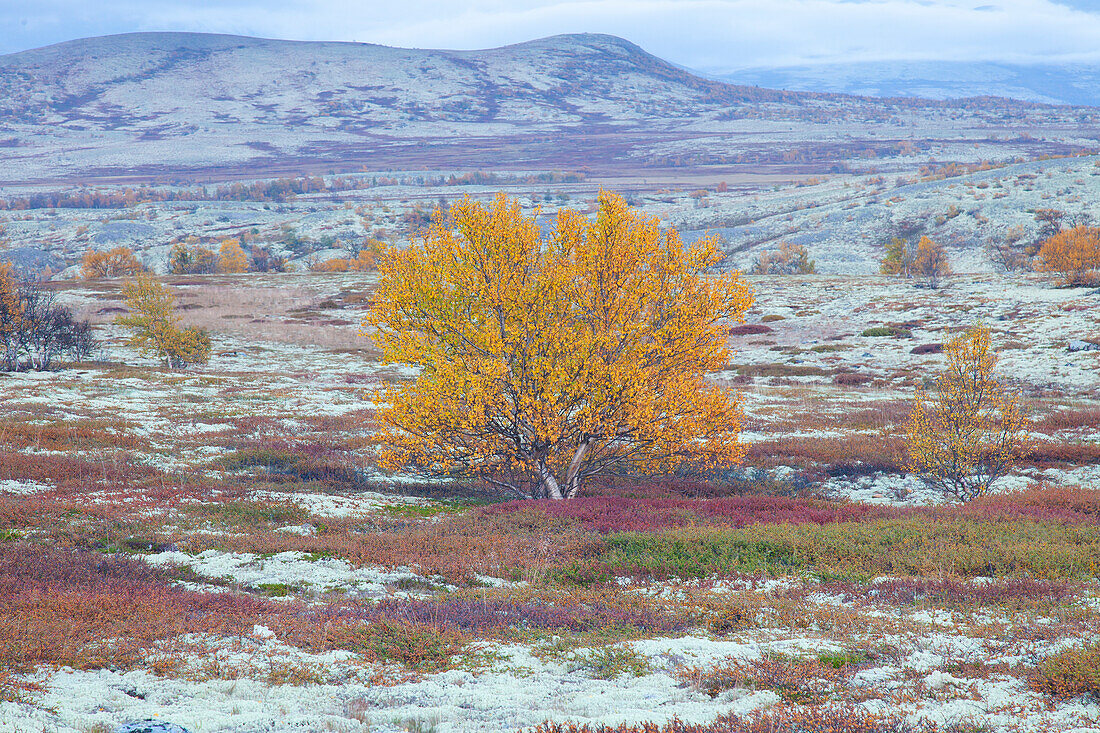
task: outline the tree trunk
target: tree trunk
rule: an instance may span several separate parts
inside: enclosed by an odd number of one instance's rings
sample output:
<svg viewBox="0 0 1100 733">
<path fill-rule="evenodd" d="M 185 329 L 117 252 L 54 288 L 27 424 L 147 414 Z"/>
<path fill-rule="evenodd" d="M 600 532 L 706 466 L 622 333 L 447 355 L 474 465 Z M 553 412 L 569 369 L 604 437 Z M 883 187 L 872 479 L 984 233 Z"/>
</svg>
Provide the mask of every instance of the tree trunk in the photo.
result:
<svg viewBox="0 0 1100 733">
<path fill-rule="evenodd" d="M 555 478 L 543 462 L 539 462 L 539 467 L 542 489 L 545 495 L 549 498 L 559 500 L 564 498 L 559 485 Z"/>
<path fill-rule="evenodd" d="M 580 469 L 584 458 L 590 448 L 592 439 L 590 436 L 586 436 L 583 441 L 578 447 L 568 469 L 566 477 L 566 485 L 565 498 L 574 498 L 579 491 L 581 480 Z"/>
</svg>

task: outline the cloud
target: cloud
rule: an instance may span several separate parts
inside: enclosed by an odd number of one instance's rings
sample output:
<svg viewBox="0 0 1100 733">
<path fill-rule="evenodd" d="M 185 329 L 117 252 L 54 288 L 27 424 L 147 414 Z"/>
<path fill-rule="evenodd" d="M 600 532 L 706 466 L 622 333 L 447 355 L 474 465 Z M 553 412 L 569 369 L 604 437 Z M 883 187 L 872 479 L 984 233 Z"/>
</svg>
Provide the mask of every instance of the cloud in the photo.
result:
<svg viewBox="0 0 1100 733">
<path fill-rule="evenodd" d="M 488 48 L 559 33 L 600 32 L 622 36 L 663 58 L 694 68 L 725 70 L 754 66 L 843 61 L 934 60 L 1029 62 L 1039 60 L 1100 60 L 1100 12 L 1090 9 L 1095 0 L 805 0 L 477 0 L 459 3 L 448 0 L 404 0 L 400 3 L 341 0 L 233 0 L 224 1 L 152 0 L 141 3 L 130 0 L 40 0 L 33 10 L 0 9 L 0 29 L 15 29 L 0 35 L 1 52 L 82 36 L 142 30 L 187 30 L 310 40 L 349 40 L 426 48 Z"/>
</svg>

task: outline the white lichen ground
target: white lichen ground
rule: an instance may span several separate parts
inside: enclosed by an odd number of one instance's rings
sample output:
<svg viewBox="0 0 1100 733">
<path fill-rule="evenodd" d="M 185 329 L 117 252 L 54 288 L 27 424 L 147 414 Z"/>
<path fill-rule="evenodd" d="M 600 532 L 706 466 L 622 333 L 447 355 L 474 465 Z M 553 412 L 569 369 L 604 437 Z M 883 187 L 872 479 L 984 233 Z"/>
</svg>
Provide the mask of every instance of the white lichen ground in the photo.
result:
<svg viewBox="0 0 1100 733">
<path fill-rule="evenodd" d="M 485 662 L 473 668 L 454 670 L 395 685 L 370 685 L 365 669 L 349 653 L 306 654 L 281 644 L 268 629 L 257 627 L 251 638 L 228 640 L 216 655 L 221 670 L 235 667 L 253 674 L 243 679 L 195 681 L 162 678 L 143 671 L 122 672 L 61 670 L 46 677 L 48 690 L 35 706 L 0 702 L 0 731 L 85 732 L 145 718 L 172 721 L 196 733 L 280 731 L 398 731 L 433 729 L 442 733 L 513 731 L 549 720 L 614 724 L 679 719 L 703 723 L 728 712 L 745 713 L 769 708 L 781 700 L 775 692 L 734 689 L 712 698 L 681 683 L 673 673 L 677 666 L 718 662 L 726 658 L 749 660 L 772 654 L 798 655 L 839 649 L 827 635 L 778 629 L 758 629 L 721 640 L 698 634 L 638 641 L 627 645 L 650 666 L 640 677 L 625 673 L 611 680 L 598 679 L 569 659 L 550 658 L 525 645 L 480 644 Z M 925 720 L 950 725 L 969 724 L 997 731 L 1094 733 L 1100 729 L 1100 703 L 1081 699 L 1055 704 L 1030 690 L 1023 680 L 1007 675 L 972 678 L 943 671 L 954 662 L 1017 663 L 1045 650 L 1010 640 L 973 637 L 947 613 L 908 612 L 918 632 L 876 638 L 901 650 L 890 662 L 857 673 L 850 684 L 869 698 L 861 705 L 872 712 L 906 715 L 911 721 Z M 274 686 L 253 678 L 280 664 L 306 665 L 324 677 L 319 684 Z M 911 693 L 917 702 L 901 703 Z M 210 660 L 195 659 L 196 668 Z"/>
<path fill-rule="evenodd" d="M 510 731 L 549 719 L 615 723 L 678 718 L 703 722 L 725 712 L 764 708 L 777 702 L 772 692 L 732 691 L 714 699 L 680 684 L 671 672 L 680 663 L 831 647 L 828 635 L 760 628 L 721 640 L 695 635 L 633 642 L 630 646 L 650 662 L 650 673 L 601 681 L 569 661 L 535 654 L 531 647 L 483 644 L 483 662 L 400 685 L 371 686 L 366 669 L 347 654 L 310 655 L 288 647 L 261 627 L 248 639 L 215 640 L 218 653 L 194 662 L 244 669 L 244 679 L 199 681 L 159 678 L 146 672 L 42 672 L 48 691 L 35 705 L 0 703 L 0 731 L 89 732 L 150 716 L 184 725 L 193 732 L 365 730 Z M 1041 413 L 1095 406 L 1100 395 L 1100 352 L 1067 352 L 1068 340 L 1097 337 L 1099 300 L 1087 290 L 1056 290 L 1037 278 L 959 276 L 937 293 L 880 277 L 752 278 L 758 302 L 748 321 L 779 314 L 768 334 L 730 338 L 735 364 L 840 367 L 869 376 L 867 387 L 839 387 L 827 375 L 762 377 L 743 380 L 751 441 L 796 436 L 804 441 L 870 430 L 846 425 L 846 417 L 861 406 L 908 399 L 915 385 L 938 371 L 943 357 L 908 353 L 917 344 L 939 342 L 980 319 L 992 326 L 1004 374 L 1028 392 Z M 118 330 L 104 324 L 107 363 L 51 374 L 0 374 L 0 398 L 13 417 L 36 425 L 106 419 L 140 440 L 126 457 L 164 470 L 221 470 L 211 460 L 230 451 L 230 438 L 293 440 L 325 435 L 321 419 L 348 419 L 343 436 L 370 435 L 376 388 L 401 373 L 381 366 L 368 354 L 335 347 L 361 347 L 356 314 L 340 307 L 320 310 L 316 322 L 271 320 L 269 337 L 232 324 L 214 328 L 215 358 L 205 367 L 181 373 L 166 372 L 118 344 Z M 1008 661 L 1041 651 L 970 635 L 941 614 L 911 615 L 920 632 L 889 641 L 906 653 L 855 678 L 875 691 L 913 691 L 919 701 L 901 711 L 943 722 L 982 722 L 1000 731 L 1100 731 L 1097 703 L 1078 700 L 1051 706 L 1015 678 L 965 679 L 943 671 L 950 660 Z M 285 553 L 271 557 L 215 552 L 190 555 L 169 551 L 150 556 L 150 561 L 188 564 L 199 573 L 240 585 L 284 585 L 307 597 L 329 590 L 369 597 L 397 594 L 394 583 L 422 580 L 409 568 L 354 568 L 343 561 Z M 418 499 L 373 493 L 341 494 L 264 488 L 252 498 L 298 505 L 316 517 L 354 516 L 422 502 Z M 853 479 L 833 478 L 821 486 L 829 494 L 878 503 L 922 503 L 935 499 L 911 476 L 875 475 Z M 370 280 L 346 275 L 327 278 L 288 275 L 281 279 L 312 307 L 343 290 L 369 288 Z M 1040 480 L 1061 484 L 1097 485 L 1100 471 L 1095 465 L 1025 470 L 1003 484 L 1014 489 Z M 323 684 L 272 685 L 262 681 L 270 669 L 291 663 L 316 671 Z M 912 339 L 863 337 L 866 327 L 911 322 Z M 28 495 L 54 487 L 14 478 L 0 481 L 0 492 Z M 112 293 L 74 290 L 64 296 L 96 306 L 118 304 Z M 1095 425 L 1039 438 L 1100 442 Z M 117 501 L 107 486 L 88 486 L 88 500 Z M 216 327 L 200 308 L 186 312 L 193 322 Z M 812 411 L 818 417 L 812 428 L 798 427 L 800 418 Z M 195 286 L 189 301 L 204 303 L 204 286 Z M 244 432 L 236 420 L 263 417 Z M 342 327 L 323 323 L 338 317 L 353 322 Z M 83 454 L 100 460 L 110 455 L 90 450 Z M 270 288 L 274 275 L 254 281 Z M 50 449 L 34 445 L 27 451 L 48 454 Z"/>
</svg>

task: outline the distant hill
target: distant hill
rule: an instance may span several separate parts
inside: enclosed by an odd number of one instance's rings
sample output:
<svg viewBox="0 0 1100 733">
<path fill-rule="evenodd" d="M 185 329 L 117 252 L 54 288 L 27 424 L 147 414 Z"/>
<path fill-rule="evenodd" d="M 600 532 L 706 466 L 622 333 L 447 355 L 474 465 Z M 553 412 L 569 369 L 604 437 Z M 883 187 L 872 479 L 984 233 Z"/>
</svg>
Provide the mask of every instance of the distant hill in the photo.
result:
<svg viewBox="0 0 1100 733">
<path fill-rule="evenodd" d="M 712 76 L 737 84 L 746 84 L 785 90 L 883 97 L 917 97 L 940 100 L 984 96 L 995 96 L 1048 104 L 1100 106 L 1100 64 L 1040 64 L 1026 65 L 981 62 L 895 61 L 810 65 L 768 68 L 751 68 L 726 72 L 713 72 Z"/>
<path fill-rule="evenodd" d="M 631 127 L 653 120 L 687 120 L 706 110 L 743 102 L 794 100 L 800 95 L 732 86 L 694 76 L 619 38 L 601 35 L 560 36 L 486 51 L 465 52 L 401 49 L 368 44 L 299 42 L 196 33 L 140 33 L 82 39 L 0 57 L 0 141 L 14 163 L 39 150 L 48 153 L 50 166 L 74 170 L 119 169 L 163 163 L 181 166 L 243 162 L 259 157 L 322 158 L 333 151 L 419 138 L 494 137 L 521 132 L 531 136 L 573 126 Z"/>
<path fill-rule="evenodd" d="M 563 35 L 485 51 L 415 50 L 354 43 L 297 42 L 195 33 L 139 33 L 83 39 L 0 57 L 0 184 L 31 182 L 137 182 L 175 178 L 261 177 L 308 171 L 590 168 L 616 175 L 627 169 L 744 166 L 755 172 L 774 165 L 810 174 L 843 169 L 847 160 L 893 154 L 899 141 L 937 139 L 965 145 L 967 135 L 985 141 L 994 128 L 1000 141 L 1018 137 L 1012 152 L 1059 154 L 1081 147 L 1076 130 L 1053 139 L 1032 131 L 1077 128 L 1082 119 L 1071 111 L 993 99 L 938 102 L 870 99 L 841 95 L 770 90 L 701 78 L 649 54 L 625 39 L 595 34 Z M 929 158 L 945 152 L 927 147 Z"/>
</svg>

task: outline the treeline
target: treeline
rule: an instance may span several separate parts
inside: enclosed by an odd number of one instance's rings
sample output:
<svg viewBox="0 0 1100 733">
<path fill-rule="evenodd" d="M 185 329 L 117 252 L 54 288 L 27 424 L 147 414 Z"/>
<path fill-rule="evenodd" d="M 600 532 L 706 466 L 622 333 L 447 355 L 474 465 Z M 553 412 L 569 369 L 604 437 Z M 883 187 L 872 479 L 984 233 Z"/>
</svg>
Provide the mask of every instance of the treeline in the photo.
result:
<svg viewBox="0 0 1100 733">
<path fill-rule="evenodd" d="M 503 176 L 490 172 L 476 171 L 460 174 L 429 176 L 420 175 L 412 176 L 338 177 L 327 180 L 320 176 L 301 176 L 248 183 L 238 182 L 214 186 L 168 187 L 141 186 L 118 189 L 88 188 L 70 192 L 46 192 L 0 199 L 0 210 L 24 210 L 52 208 L 116 209 L 154 202 L 179 201 L 244 201 L 281 203 L 305 194 L 362 190 L 386 186 L 445 186 L 490 185 L 505 183 L 530 184 L 546 184 L 583 182 L 586 174 L 555 172 L 536 173 L 519 176 Z"/>
</svg>

